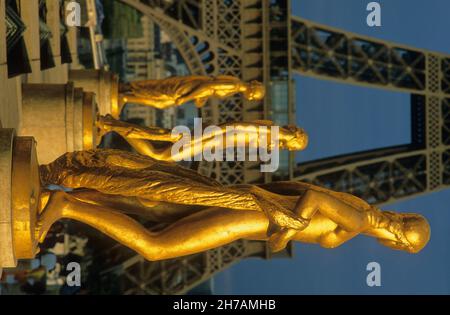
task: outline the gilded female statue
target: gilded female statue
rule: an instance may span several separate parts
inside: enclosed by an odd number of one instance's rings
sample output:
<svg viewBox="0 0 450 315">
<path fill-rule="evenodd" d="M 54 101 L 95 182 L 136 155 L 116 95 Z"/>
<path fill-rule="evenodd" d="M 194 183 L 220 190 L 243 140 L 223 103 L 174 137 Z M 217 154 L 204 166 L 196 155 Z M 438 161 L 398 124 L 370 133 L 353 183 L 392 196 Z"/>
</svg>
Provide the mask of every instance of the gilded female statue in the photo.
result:
<svg viewBox="0 0 450 315">
<path fill-rule="evenodd" d="M 120 91 L 122 104 L 129 103 L 133 103 L 145 105 L 160 109 L 165 109 L 174 106 L 180 106 L 192 100 L 199 108 L 204 106 L 209 98 L 225 99 L 236 94 L 242 94 L 246 99 L 251 101 L 262 100 L 265 94 L 265 88 L 260 82 L 254 81 L 248 83 L 244 82 L 237 78 L 230 76 L 219 76 L 215 77 L 203 76 L 185 76 L 181 77 L 171 77 L 166 79 L 137 81 L 121 85 Z"/>
<path fill-rule="evenodd" d="M 257 139 L 265 139 L 269 142 L 271 139 L 271 127 L 275 125 L 270 121 L 238 122 L 225 123 L 217 126 L 216 131 L 211 133 L 202 133 L 202 137 L 198 139 L 192 136 L 185 150 L 182 146 L 177 154 L 173 155 L 172 148 L 175 142 L 182 140 L 180 136 L 174 136 L 172 130 L 156 127 L 144 127 L 117 120 L 110 115 L 98 117 L 97 126 L 101 137 L 109 132 L 113 131 L 121 136 L 139 153 L 163 161 L 171 161 L 190 160 L 195 154 L 195 148 L 198 144 L 203 148 L 208 146 L 213 147 L 217 147 L 222 146 L 222 150 L 227 149 L 227 142 L 222 140 L 229 135 L 228 128 L 232 128 L 233 136 L 243 135 L 247 135 L 242 144 L 249 146 L 253 135 Z M 277 139 L 280 149 L 285 149 L 291 151 L 297 151 L 304 150 L 308 144 L 308 136 L 303 129 L 292 125 L 278 128 L 278 135 Z M 265 138 L 261 137 L 262 133 L 265 133 Z M 268 146 L 268 143 L 262 145 Z"/>
<path fill-rule="evenodd" d="M 44 192 L 40 199 L 40 209 L 39 226 L 36 232 L 41 242 L 53 223 L 63 218 L 73 219 L 89 225 L 137 252 L 148 260 L 162 260 L 202 252 L 240 239 L 267 240 L 274 251 L 282 250 L 290 240 L 309 243 L 315 243 L 327 248 L 336 247 L 360 234 L 375 237 L 382 245 L 416 254 L 426 245 L 430 237 L 430 228 L 426 219 L 418 214 L 383 211 L 352 195 L 336 192 L 301 182 L 282 182 L 259 185 L 237 185 L 226 187 L 211 179 L 172 163 L 157 161 L 148 157 L 116 150 L 94 150 L 65 154 L 54 162 L 40 167 L 40 176 L 43 187 L 52 184 L 74 189 L 67 193 L 62 191 Z M 128 215 L 138 215 L 154 222 L 166 224 L 164 228 L 157 230 L 148 230 Z"/>
</svg>

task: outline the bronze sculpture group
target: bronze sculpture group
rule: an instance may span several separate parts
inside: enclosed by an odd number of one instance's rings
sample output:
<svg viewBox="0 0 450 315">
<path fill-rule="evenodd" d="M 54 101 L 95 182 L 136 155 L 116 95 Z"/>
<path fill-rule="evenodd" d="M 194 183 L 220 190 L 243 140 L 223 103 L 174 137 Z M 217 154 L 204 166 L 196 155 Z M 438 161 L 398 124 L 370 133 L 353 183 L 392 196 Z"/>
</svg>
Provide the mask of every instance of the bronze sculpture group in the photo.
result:
<svg viewBox="0 0 450 315">
<path fill-rule="evenodd" d="M 306 183 L 296 182 L 274 182 L 269 184 L 224 186 L 212 179 L 180 166 L 173 162 L 170 153 L 171 145 L 177 141 L 167 129 L 135 126 L 116 120 L 108 115 L 98 118 L 98 128 L 104 133 L 115 131 L 125 138 L 138 153 L 133 153 L 116 150 L 102 149 L 67 153 L 52 163 L 40 166 L 40 177 L 43 190 L 39 199 L 39 215 L 36 237 L 42 242 L 53 223 L 63 218 L 79 221 L 91 226 L 137 252 L 149 260 L 160 260 L 197 253 L 230 243 L 239 239 L 266 240 L 274 252 L 283 249 L 289 241 L 315 243 L 327 248 L 336 247 L 360 234 L 375 237 L 382 245 L 416 254 L 426 245 L 430 237 L 430 228 L 426 219 L 419 214 L 383 211 L 352 195 L 333 191 Z M 182 105 L 191 100 L 201 108 L 210 97 L 225 98 L 241 92 L 248 100 L 261 100 L 265 95 L 263 86 L 258 82 L 245 83 L 233 77 L 176 77 L 168 79 L 137 82 L 122 86 L 123 100 L 161 108 Z M 280 149 L 303 150 L 308 143 L 306 132 L 294 126 L 285 126 L 280 131 Z M 130 216 L 131 213 L 157 223 L 164 223 L 164 229 L 148 230 Z M 70 192 L 45 190 L 50 184 L 72 189 Z M 268 122 L 234 123 L 226 125 L 240 126 L 264 124 Z M 155 141 L 164 142 L 166 146 L 154 146 Z"/>
</svg>

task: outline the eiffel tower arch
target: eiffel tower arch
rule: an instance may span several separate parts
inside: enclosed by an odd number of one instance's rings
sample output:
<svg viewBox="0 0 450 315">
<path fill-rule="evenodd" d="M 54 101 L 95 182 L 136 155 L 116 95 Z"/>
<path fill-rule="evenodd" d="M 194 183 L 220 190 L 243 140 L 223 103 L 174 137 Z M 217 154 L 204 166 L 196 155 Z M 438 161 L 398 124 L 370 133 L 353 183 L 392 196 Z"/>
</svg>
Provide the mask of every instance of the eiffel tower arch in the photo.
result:
<svg viewBox="0 0 450 315">
<path fill-rule="evenodd" d="M 353 193 L 374 204 L 386 204 L 443 189 L 450 185 L 450 56 L 356 34 L 292 16 L 290 0 L 179 0 L 175 1 L 153 0 L 119 0 L 147 15 L 171 37 L 180 52 L 192 74 L 209 75 L 233 75 L 245 80 L 259 80 L 265 84 L 268 94 L 264 101 L 252 104 L 238 97 L 219 103 L 210 103 L 200 111 L 207 123 L 217 124 L 232 120 L 270 119 L 279 124 L 295 123 L 294 74 L 302 75 L 349 84 L 401 92 L 410 93 L 412 140 L 410 144 L 349 154 L 297 164 L 293 154 L 288 155 L 286 171 L 282 174 L 261 175 L 258 163 L 217 163 L 200 165 L 199 172 L 217 179 L 224 184 L 257 183 L 283 179 L 307 181 L 340 191 Z M 260 242 L 240 241 L 211 251 L 174 260 L 150 263 L 137 256 L 130 255 L 125 261 L 112 269 L 122 275 L 125 293 L 184 293 L 221 270 L 246 257 L 272 258 L 266 246 Z M 291 246 L 281 256 L 292 256 Z M 271 102 L 276 95 L 278 102 Z"/>
<path fill-rule="evenodd" d="M 386 204 L 447 188 L 449 184 L 450 122 L 450 56 L 439 53 L 375 39 L 341 30 L 302 19 L 292 17 L 292 31 L 293 71 L 303 75 L 350 84 L 376 88 L 386 90 L 409 93 L 411 102 L 411 122 L 412 140 L 410 144 L 344 155 L 296 165 L 294 169 L 294 179 L 308 181 L 340 191 L 346 191 L 357 195 L 374 204 Z"/>
</svg>

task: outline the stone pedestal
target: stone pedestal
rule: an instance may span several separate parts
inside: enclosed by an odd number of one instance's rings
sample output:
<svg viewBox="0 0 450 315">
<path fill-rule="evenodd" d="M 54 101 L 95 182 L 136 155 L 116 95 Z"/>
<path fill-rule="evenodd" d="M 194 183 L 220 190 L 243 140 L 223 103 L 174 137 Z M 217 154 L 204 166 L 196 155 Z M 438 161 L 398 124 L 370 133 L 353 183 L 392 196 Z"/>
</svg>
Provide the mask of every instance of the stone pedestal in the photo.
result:
<svg viewBox="0 0 450 315">
<path fill-rule="evenodd" d="M 74 88 L 74 84 L 70 83 L 65 85 L 55 84 L 23 84 L 22 116 L 21 125 L 18 131 L 18 135 L 23 136 L 33 136 L 37 142 L 37 151 L 40 164 L 47 164 L 53 161 L 63 154 L 69 152 L 93 149 L 97 143 L 97 130 L 95 123 L 97 116 L 97 110 L 94 93 L 85 93 L 82 89 Z"/>
<path fill-rule="evenodd" d="M 12 157 L 13 149 L 14 129 L 1 129 L 0 132 L 0 268 L 11 267 L 15 267 L 17 262 L 13 242 L 13 222 L 12 199 L 12 185 L 11 181 L 12 175 Z"/>
<path fill-rule="evenodd" d="M 0 171 L 1 175 L 0 180 L 0 268 L 12 268 L 16 266 L 18 259 L 33 259 L 36 253 L 37 243 L 35 236 L 36 221 L 38 214 L 38 200 L 40 193 L 40 185 L 37 159 L 34 139 L 31 137 L 14 137 L 14 129 L 0 129 Z"/>
<path fill-rule="evenodd" d="M 75 86 L 81 88 L 85 91 L 92 92 L 96 94 L 99 111 L 101 115 L 111 114 L 114 118 L 119 118 L 120 113 L 119 98 L 119 79 L 117 75 L 111 72 L 103 70 L 92 70 L 71 70 L 69 73 L 69 81 L 74 82 Z"/>
</svg>

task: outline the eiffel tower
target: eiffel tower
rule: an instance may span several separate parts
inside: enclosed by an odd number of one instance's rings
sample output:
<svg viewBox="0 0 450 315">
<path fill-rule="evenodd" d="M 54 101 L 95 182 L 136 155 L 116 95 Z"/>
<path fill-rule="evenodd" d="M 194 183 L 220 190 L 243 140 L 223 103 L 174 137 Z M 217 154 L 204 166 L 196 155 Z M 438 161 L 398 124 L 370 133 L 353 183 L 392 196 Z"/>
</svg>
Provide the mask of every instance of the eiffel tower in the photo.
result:
<svg viewBox="0 0 450 315">
<path fill-rule="evenodd" d="M 293 154 L 282 157 L 283 165 L 281 172 L 271 175 L 261 174 L 257 163 L 226 163 L 200 164 L 198 171 L 225 184 L 258 183 L 284 179 L 308 181 L 340 191 L 350 192 L 374 204 L 385 204 L 444 189 L 450 185 L 450 56 L 359 35 L 292 16 L 290 0 L 179 0 L 175 1 L 155 0 L 118 0 L 136 9 L 146 15 L 173 39 L 192 75 L 235 75 L 246 81 L 257 80 L 264 82 L 268 91 L 267 98 L 259 103 L 250 103 L 238 97 L 219 103 L 211 102 L 200 111 L 207 123 L 217 124 L 232 120 L 270 119 L 279 124 L 295 123 L 295 108 L 293 75 L 297 74 L 344 83 L 406 93 L 410 93 L 412 140 L 410 144 L 342 155 L 300 164 L 296 163 Z M 200 254 L 173 260 L 148 263 L 138 256 L 131 255 L 113 269 L 121 275 L 124 293 L 171 294 L 184 293 L 230 265 L 248 257 L 272 258 L 272 254 L 263 242 L 239 241 L 232 244 Z M 292 248 L 288 248 L 281 256 L 292 256 Z M 278 102 L 271 102 L 275 95 Z"/>
</svg>

